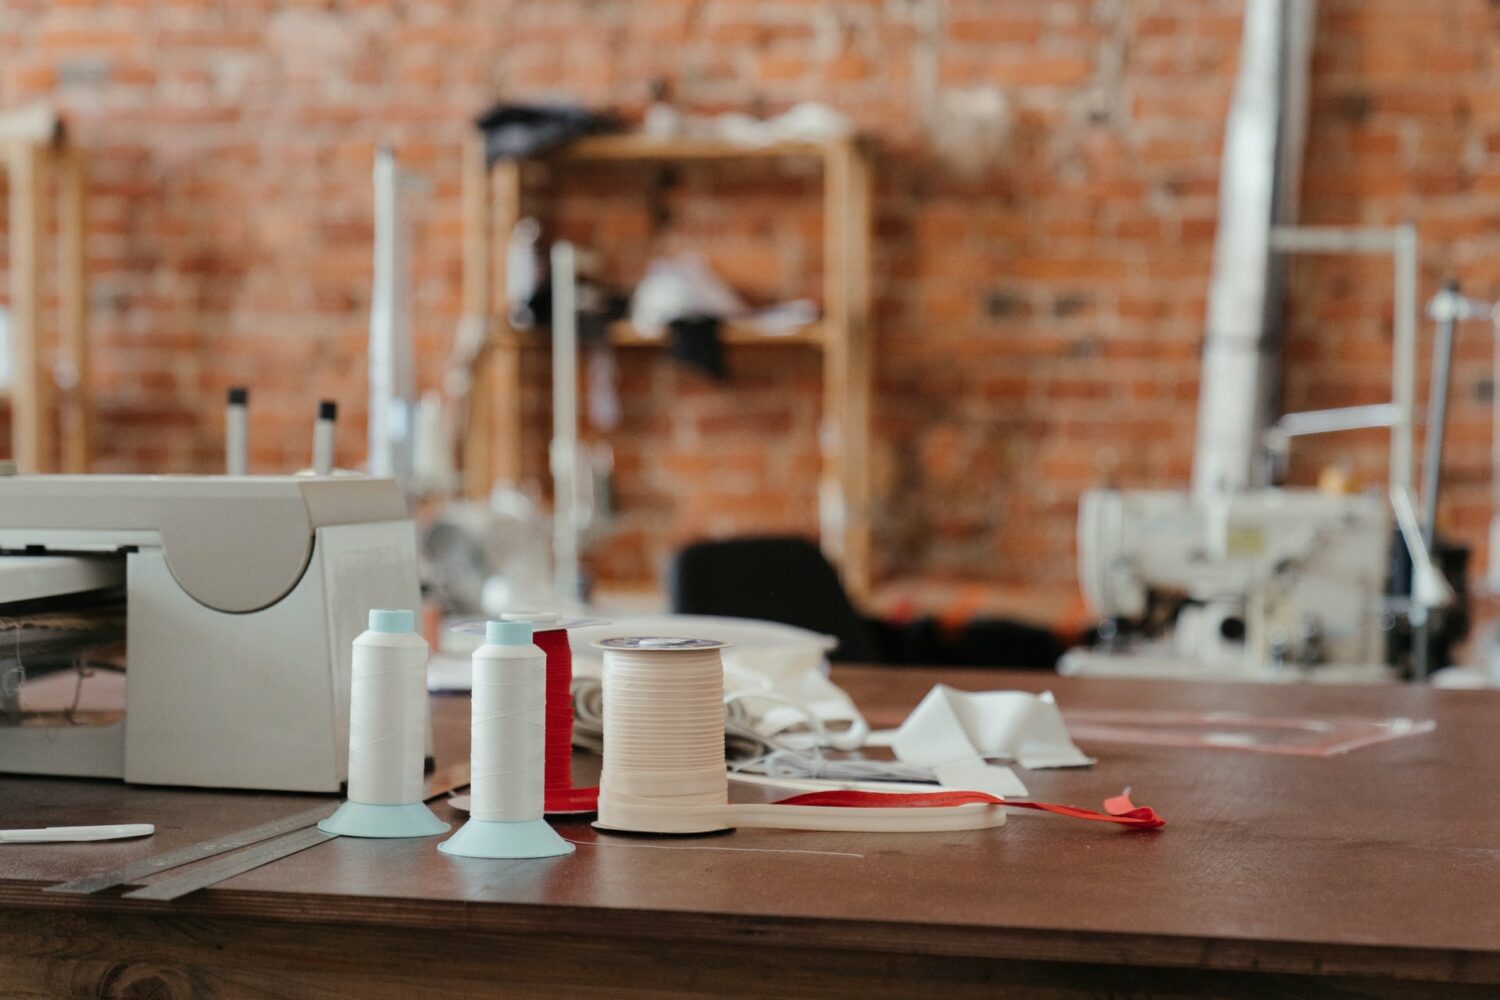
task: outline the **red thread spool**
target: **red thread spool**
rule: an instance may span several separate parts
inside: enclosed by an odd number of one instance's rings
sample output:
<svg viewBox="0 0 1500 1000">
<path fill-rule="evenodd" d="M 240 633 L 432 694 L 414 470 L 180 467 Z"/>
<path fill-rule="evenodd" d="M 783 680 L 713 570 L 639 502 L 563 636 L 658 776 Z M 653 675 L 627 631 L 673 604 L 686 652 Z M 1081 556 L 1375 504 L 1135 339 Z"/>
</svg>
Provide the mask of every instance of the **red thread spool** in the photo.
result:
<svg viewBox="0 0 1500 1000">
<path fill-rule="evenodd" d="M 597 812 L 599 788 L 574 788 L 572 777 L 572 747 L 573 709 L 571 693 L 572 666 L 571 653 L 566 629 L 554 628 L 535 632 L 533 642 L 544 651 L 546 658 L 546 679 L 544 792 L 546 814 Z"/>
</svg>

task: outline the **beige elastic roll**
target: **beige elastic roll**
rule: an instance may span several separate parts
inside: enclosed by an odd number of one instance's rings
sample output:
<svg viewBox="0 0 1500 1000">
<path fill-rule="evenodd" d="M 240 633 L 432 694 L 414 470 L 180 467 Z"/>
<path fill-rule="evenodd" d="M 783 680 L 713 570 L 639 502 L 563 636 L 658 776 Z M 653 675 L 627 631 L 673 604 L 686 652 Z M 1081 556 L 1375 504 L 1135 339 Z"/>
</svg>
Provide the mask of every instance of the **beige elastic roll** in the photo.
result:
<svg viewBox="0 0 1500 1000">
<path fill-rule="evenodd" d="M 762 827 L 870 832 L 908 832 L 973 829 L 1004 825 L 1004 810 L 1000 806 L 977 804 L 937 807 L 863 808 L 729 803 L 724 751 L 723 669 L 719 650 L 724 644 L 706 640 L 640 637 L 605 640 L 597 644 L 603 651 L 604 750 L 597 826 L 607 829 L 659 833 L 696 833 L 739 827 Z"/>
</svg>

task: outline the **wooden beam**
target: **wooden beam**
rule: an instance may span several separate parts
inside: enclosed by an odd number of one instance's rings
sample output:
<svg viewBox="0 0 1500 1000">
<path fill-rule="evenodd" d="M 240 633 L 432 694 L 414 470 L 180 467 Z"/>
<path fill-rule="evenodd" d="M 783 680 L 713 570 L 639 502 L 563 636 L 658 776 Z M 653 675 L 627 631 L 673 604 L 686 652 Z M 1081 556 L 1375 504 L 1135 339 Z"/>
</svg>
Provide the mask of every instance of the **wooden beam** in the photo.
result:
<svg viewBox="0 0 1500 1000">
<path fill-rule="evenodd" d="M 675 137 L 658 137 L 637 133 L 588 136 L 573 141 L 545 155 L 548 160 L 590 161 L 719 160 L 805 158 L 816 159 L 825 155 L 831 144 L 820 142 L 779 142 L 762 145 L 731 142 L 719 139 Z"/>
<path fill-rule="evenodd" d="M 846 589 L 855 595 L 864 595 L 870 587 L 870 434 L 872 379 L 870 280 L 871 208 L 870 167 L 858 145 L 851 141 L 830 146 L 825 161 L 825 206 L 824 297 L 825 321 L 823 456 L 824 547 L 838 562 Z"/>
<path fill-rule="evenodd" d="M 514 337 L 492 337 L 488 388 L 492 403 L 491 482 L 520 483 L 523 471 L 523 440 L 522 355 Z M 493 239 L 507 245 L 522 214 L 522 164 L 513 160 L 502 160 L 490 171 Z M 499 331 L 509 331 L 507 293 L 507 253 L 496 253 L 491 276 L 496 292 Z"/>
<path fill-rule="evenodd" d="M 490 466 L 491 445 L 487 379 L 489 324 L 493 310 L 490 278 L 492 239 L 488 173 L 482 134 L 475 130 L 465 137 L 462 150 L 463 258 L 462 286 L 463 326 L 460 336 L 472 342 L 473 355 L 460 362 L 467 366 L 462 460 L 465 496 L 479 501 L 488 495 L 493 476 Z"/>
<path fill-rule="evenodd" d="M 66 145 L 58 149 L 59 177 L 59 279 L 61 354 L 68 378 L 63 394 L 59 415 L 62 471 L 72 473 L 88 472 L 92 451 L 92 403 L 88 337 L 87 244 L 87 164 L 84 152 L 76 146 Z"/>
<path fill-rule="evenodd" d="M 9 147 L 10 184 L 11 306 L 10 330 L 12 366 L 12 454 L 21 473 L 47 472 L 52 470 L 52 374 L 48 371 L 41 333 L 41 305 L 42 243 L 46 225 L 46 194 L 47 148 L 19 141 Z"/>
</svg>

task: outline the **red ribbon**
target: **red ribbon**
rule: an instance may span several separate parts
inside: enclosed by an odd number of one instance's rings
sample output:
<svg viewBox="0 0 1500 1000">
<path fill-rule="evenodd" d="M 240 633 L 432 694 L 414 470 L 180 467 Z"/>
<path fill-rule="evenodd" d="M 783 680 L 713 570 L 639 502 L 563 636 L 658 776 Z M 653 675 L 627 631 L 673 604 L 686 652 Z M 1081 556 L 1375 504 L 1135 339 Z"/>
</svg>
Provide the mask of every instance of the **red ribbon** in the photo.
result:
<svg viewBox="0 0 1500 1000">
<path fill-rule="evenodd" d="M 776 801 L 776 805 L 797 805 L 860 808 L 939 807 L 972 804 L 989 804 L 1047 812 L 1079 819 L 1113 823 L 1137 829 L 1160 829 L 1166 822 L 1150 807 L 1136 807 L 1125 793 L 1105 801 L 1103 813 L 1058 804 L 1006 799 L 977 791 L 948 791 L 928 793 L 889 793 L 846 790 L 832 791 L 807 793 Z"/>
<path fill-rule="evenodd" d="M 572 777 L 572 745 L 573 711 L 571 690 L 572 666 L 567 631 L 559 628 L 535 632 L 534 641 L 546 654 L 546 679 L 544 791 L 546 813 L 576 813 L 597 811 L 598 788 L 574 788 Z"/>
</svg>

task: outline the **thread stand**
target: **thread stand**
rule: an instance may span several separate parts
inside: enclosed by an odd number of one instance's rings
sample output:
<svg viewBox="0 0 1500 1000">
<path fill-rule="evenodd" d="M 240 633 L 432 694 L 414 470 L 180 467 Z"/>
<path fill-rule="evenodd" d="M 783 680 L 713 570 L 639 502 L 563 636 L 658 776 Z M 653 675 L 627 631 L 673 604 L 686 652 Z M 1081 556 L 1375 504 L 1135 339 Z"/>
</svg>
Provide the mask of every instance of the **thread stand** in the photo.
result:
<svg viewBox="0 0 1500 1000">
<path fill-rule="evenodd" d="M 345 801 L 333 815 L 318 824 L 319 829 L 334 835 L 371 838 L 406 838 L 434 836 L 450 830 L 450 824 L 440 819 L 423 803 L 392 805 L 371 804 Z"/>
</svg>

